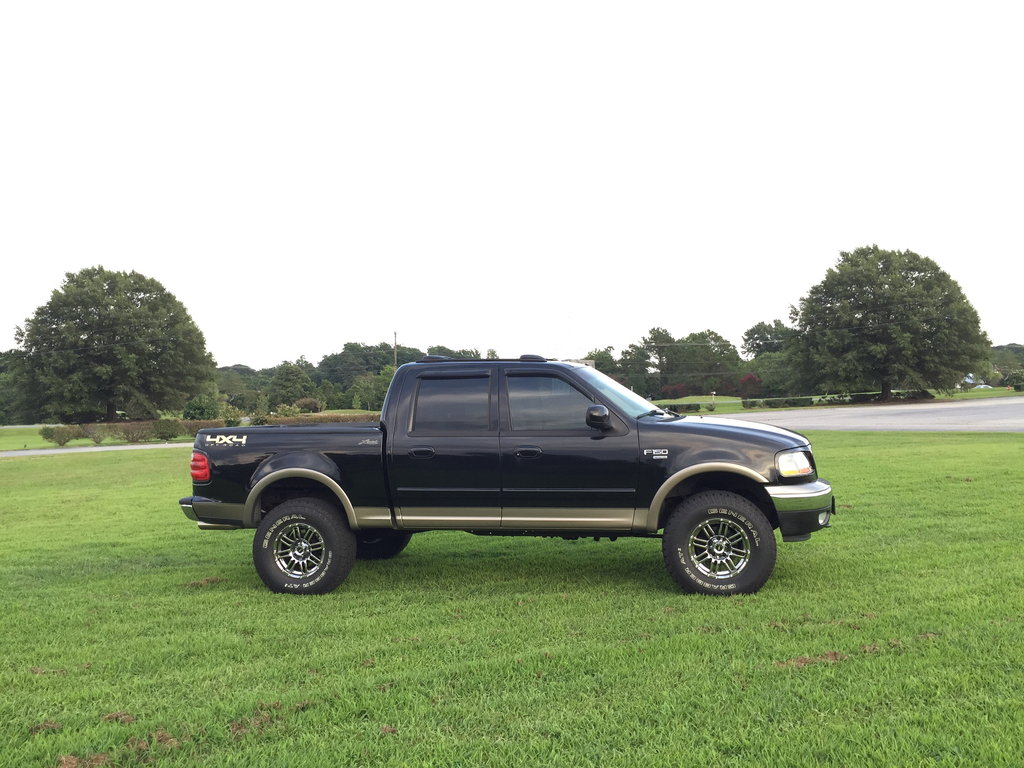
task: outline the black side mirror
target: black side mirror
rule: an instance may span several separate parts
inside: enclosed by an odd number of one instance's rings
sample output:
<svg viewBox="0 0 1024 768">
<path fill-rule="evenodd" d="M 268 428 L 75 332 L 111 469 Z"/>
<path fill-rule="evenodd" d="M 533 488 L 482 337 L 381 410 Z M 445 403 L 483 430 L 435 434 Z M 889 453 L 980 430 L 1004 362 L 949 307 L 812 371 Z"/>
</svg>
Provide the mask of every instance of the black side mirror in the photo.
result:
<svg viewBox="0 0 1024 768">
<path fill-rule="evenodd" d="M 611 416 L 607 407 L 602 405 L 592 405 L 588 407 L 586 414 L 586 423 L 589 427 L 603 431 L 612 429 Z"/>
</svg>

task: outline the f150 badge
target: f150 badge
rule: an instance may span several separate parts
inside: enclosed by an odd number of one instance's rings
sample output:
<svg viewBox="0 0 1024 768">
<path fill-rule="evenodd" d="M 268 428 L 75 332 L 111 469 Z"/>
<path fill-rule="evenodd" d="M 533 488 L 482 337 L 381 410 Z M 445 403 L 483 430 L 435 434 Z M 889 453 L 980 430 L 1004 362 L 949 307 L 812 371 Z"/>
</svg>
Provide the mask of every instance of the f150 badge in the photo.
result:
<svg viewBox="0 0 1024 768">
<path fill-rule="evenodd" d="M 644 449 L 644 456 L 657 460 L 667 460 L 669 456 L 669 449 Z"/>
<path fill-rule="evenodd" d="M 207 446 L 242 446 L 246 445 L 247 436 L 223 435 L 206 435 L 205 440 Z"/>
</svg>

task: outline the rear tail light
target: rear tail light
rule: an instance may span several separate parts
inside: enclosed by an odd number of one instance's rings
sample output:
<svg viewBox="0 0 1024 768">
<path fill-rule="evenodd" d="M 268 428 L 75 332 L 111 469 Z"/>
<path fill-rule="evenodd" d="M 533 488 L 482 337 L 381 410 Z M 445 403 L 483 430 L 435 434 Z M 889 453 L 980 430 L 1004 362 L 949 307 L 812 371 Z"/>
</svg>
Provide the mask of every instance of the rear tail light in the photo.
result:
<svg viewBox="0 0 1024 768">
<path fill-rule="evenodd" d="M 210 482 L 211 477 L 211 467 L 208 457 L 204 454 L 194 450 L 190 464 L 190 471 L 193 482 L 198 483 Z"/>
</svg>

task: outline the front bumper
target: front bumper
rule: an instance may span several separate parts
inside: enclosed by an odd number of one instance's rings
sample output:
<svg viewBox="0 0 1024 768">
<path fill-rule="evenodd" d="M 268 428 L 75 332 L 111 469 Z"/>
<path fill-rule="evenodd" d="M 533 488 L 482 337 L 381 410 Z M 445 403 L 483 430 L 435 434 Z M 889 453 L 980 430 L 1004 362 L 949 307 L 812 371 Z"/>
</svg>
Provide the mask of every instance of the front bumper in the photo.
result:
<svg viewBox="0 0 1024 768">
<path fill-rule="evenodd" d="M 835 511 L 835 501 L 830 484 L 822 480 L 804 484 L 769 486 L 765 489 L 771 498 L 776 511 L 783 540 L 788 542 L 807 540 L 813 532 L 829 527 L 831 518 Z"/>
</svg>

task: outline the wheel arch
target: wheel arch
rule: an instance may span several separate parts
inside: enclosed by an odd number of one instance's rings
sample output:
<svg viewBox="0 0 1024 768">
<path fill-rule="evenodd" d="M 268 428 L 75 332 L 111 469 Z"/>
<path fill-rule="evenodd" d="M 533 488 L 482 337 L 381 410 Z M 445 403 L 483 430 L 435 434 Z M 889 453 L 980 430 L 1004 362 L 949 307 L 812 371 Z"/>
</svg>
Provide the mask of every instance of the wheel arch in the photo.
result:
<svg viewBox="0 0 1024 768">
<path fill-rule="evenodd" d="M 761 510 L 774 529 L 779 525 L 777 513 L 765 488 L 770 481 L 759 473 L 745 466 L 724 462 L 710 462 L 685 468 L 671 475 L 657 491 L 647 511 L 645 530 L 652 534 L 663 528 L 670 513 L 682 500 L 702 491 L 713 490 L 733 492 L 749 500 Z"/>
<path fill-rule="evenodd" d="M 271 472 L 263 476 L 253 487 L 248 496 L 245 507 L 244 516 L 251 528 L 257 526 L 263 515 L 287 499 L 302 497 L 312 497 L 325 499 L 339 505 L 351 530 L 355 530 L 359 528 L 353 505 L 346 492 L 335 479 L 315 470 L 298 467 L 292 467 Z"/>
</svg>

